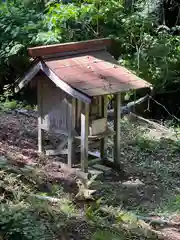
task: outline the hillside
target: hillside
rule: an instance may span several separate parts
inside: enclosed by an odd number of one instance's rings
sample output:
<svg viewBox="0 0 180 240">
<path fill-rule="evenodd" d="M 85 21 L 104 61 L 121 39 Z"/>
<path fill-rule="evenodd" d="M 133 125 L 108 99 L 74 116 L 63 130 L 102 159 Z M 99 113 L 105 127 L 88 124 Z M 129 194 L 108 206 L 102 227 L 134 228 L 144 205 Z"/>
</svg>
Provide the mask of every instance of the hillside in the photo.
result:
<svg viewBox="0 0 180 240">
<path fill-rule="evenodd" d="M 180 221 L 180 184 L 179 180 L 180 154 L 178 138 L 178 132 L 156 124 L 146 123 L 142 121 L 129 122 L 124 118 L 122 122 L 121 160 L 124 166 L 124 172 L 112 170 L 107 176 L 99 176 L 87 184 L 77 180 L 77 175 L 60 165 L 59 158 L 48 158 L 37 153 L 37 141 L 36 118 L 12 111 L 6 112 L 0 111 L 0 167 L 1 171 L 0 184 L 1 193 L 0 197 L 1 205 L 0 234 L 2 240 L 19 239 L 60 239 L 64 240 L 81 239 L 101 240 L 110 239 L 118 240 L 125 239 L 156 239 L 158 235 L 162 239 L 173 240 L 180 239 L 179 231 Z M 96 190 L 92 200 L 77 198 L 77 192 L 83 195 L 88 189 Z M 109 154 L 111 154 L 112 144 L 109 138 Z"/>
</svg>

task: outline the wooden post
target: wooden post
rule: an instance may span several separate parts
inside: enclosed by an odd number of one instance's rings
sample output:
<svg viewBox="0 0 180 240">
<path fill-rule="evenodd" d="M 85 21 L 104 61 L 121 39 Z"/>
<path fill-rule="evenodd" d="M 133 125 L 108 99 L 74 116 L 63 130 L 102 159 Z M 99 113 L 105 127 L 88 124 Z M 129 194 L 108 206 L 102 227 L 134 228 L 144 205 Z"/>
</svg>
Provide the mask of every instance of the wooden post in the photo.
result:
<svg viewBox="0 0 180 240">
<path fill-rule="evenodd" d="M 98 99 L 98 106 L 99 104 L 98 108 L 99 107 L 98 113 L 101 117 L 103 113 L 103 96 L 99 96 Z"/>
<path fill-rule="evenodd" d="M 76 126 L 79 127 L 81 127 L 78 125 L 80 125 L 81 111 L 81 104 L 82 104 L 81 100 L 77 99 L 77 111 L 76 122 Z"/>
<path fill-rule="evenodd" d="M 43 131 L 41 127 L 42 123 L 42 113 L 43 115 L 42 107 L 43 103 L 42 100 L 43 102 L 42 96 L 43 98 L 42 93 L 43 95 L 42 90 L 42 80 L 40 77 L 37 82 L 37 91 L 38 107 L 38 152 L 41 153 L 42 153 L 43 149 Z"/>
<path fill-rule="evenodd" d="M 115 95 L 115 100 L 114 117 L 114 130 L 116 134 L 115 133 L 114 140 L 114 163 L 115 165 L 119 165 L 120 163 L 120 127 L 121 113 L 120 109 L 121 105 L 121 94 L 119 93 Z"/>
<path fill-rule="evenodd" d="M 101 102 L 101 117 L 106 118 L 107 118 L 107 109 L 108 97 L 109 96 L 105 95 L 103 97 L 102 95 Z M 101 159 L 105 160 L 106 156 L 107 142 L 107 137 L 105 137 L 101 139 L 100 148 L 100 153 Z"/>
<path fill-rule="evenodd" d="M 68 121 L 69 119 L 68 130 L 68 166 L 71 167 L 72 167 L 73 163 L 72 163 L 73 161 L 74 151 L 75 153 L 74 148 L 74 142 L 73 144 L 74 139 L 75 123 L 75 117 L 76 107 L 76 103 L 75 98 L 72 98 L 71 102 L 69 102 L 69 110 L 70 112 L 69 117 Z"/>
<path fill-rule="evenodd" d="M 81 169 L 83 172 L 87 172 L 88 170 L 88 142 L 89 120 L 89 105 L 88 103 L 84 103 L 85 105 L 84 111 L 81 114 Z"/>
</svg>

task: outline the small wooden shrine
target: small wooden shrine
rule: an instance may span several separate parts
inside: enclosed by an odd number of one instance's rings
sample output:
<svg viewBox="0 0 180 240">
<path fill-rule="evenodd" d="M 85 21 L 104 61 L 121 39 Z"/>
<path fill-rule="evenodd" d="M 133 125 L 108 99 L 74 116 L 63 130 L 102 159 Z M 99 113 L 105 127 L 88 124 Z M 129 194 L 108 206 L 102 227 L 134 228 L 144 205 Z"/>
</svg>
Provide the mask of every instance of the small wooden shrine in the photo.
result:
<svg viewBox="0 0 180 240">
<path fill-rule="evenodd" d="M 88 168 L 88 155 L 91 154 L 88 150 L 88 145 L 94 142 L 99 143 L 100 157 L 101 161 L 106 158 L 106 145 L 108 136 L 114 135 L 114 163 L 118 163 L 120 159 L 120 112 L 121 92 L 125 92 L 134 89 L 145 88 L 151 86 L 147 82 L 139 78 L 130 72 L 125 68 L 118 65 L 116 61 L 106 49 L 111 43 L 111 39 L 98 39 L 94 40 L 54 45 L 36 47 L 28 49 L 30 57 L 35 58 L 28 70 L 18 79 L 18 83 L 16 87 L 16 93 L 30 83 L 37 83 L 38 109 L 39 114 L 38 121 L 38 148 L 39 152 L 44 151 L 43 140 L 43 132 L 46 131 L 59 135 L 60 143 L 56 149 L 47 150 L 45 154 L 52 155 L 66 154 L 68 165 L 72 167 L 74 158 L 79 146 L 81 171 L 87 172 Z M 107 103 L 109 94 L 114 95 L 115 99 L 114 131 L 108 129 L 107 118 Z"/>
</svg>

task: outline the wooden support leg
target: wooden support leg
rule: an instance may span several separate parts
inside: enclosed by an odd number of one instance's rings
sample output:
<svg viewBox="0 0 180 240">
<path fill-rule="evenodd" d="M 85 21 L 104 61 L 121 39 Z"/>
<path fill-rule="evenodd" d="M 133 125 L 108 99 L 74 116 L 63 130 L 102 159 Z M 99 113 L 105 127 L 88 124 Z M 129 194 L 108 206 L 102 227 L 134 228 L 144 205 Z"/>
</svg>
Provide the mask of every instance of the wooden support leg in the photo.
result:
<svg viewBox="0 0 180 240">
<path fill-rule="evenodd" d="M 41 127 L 42 125 L 42 83 L 41 79 L 38 79 L 37 87 L 37 91 L 38 107 L 38 152 L 41 153 L 43 152 L 43 133 L 44 133 Z"/>
<path fill-rule="evenodd" d="M 77 123 L 76 121 L 76 125 L 79 129 L 80 125 L 81 111 L 81 106 L 82 102 L 79 100 L 77 100 L 77 114 L 76 119 Z"/>
<path fill-rule="evenodd" d="M 73 162 L 74 152 L 74 135 L 75 123 L 75 119 L 76 103 L 74 98 L 73 97 L 71 103 L 69 103 L 69 108 L 70 114 L 69 118 L 68 131 L 68 166 L 71 167 L 72 167 L 73 163 L 71 162 Z"/>
<path fill-rule="evenodd" d="M 108 96 L 106 95 L 104 96 L 102 96 L 101 103 L 101 117 L 106 118 L 107 118 L 107 110 Z M 101 159 L 105 160 L 106 158 L 107 142 L 107 137 L 105 137 L 101 139 L 100 148 L 100 153 Z"/>
<path fill-rule="evenodd" d="M 40 121 L 38 118 L 38 121 L 39 123 L 40 122 L 39 124 L 38 122 L 38 148 L 38 152 L 41 153 L 43 152 L 43 130 L 41 128 L 41 118 Z"/>
<path fill-rule="evenodd" d="M 115 165 L 119 165 L 120 163 L 120 122 L 121 118 L 120 109 L 121 101 L 121 97 L 120 93 L 119 93 L 115 95 L 115 107 L 114 111 L 115 109 L 114 120 L 114 130 L 116 133 L 114 137 L 114 163 Z"/>
<path fill-rule="evenodd" d="M 104 96 L 99 96 L 98 99 L 98 106 L 99 104 L 98 108 L 99 106 L 99 111 L 98 112 L 100 116 L 102 116 L 104 108 L 103 109 L 103 104 Z"/>
<path fill-rule="evenodd" d="M 89 122 L 89 104 L 85 103 L 85 106 L 84 111 L 85 112 L 81 113 L 81 169 L 83 172 L 87 172 L 88 170 L 88 138 Z"/>
</svg>

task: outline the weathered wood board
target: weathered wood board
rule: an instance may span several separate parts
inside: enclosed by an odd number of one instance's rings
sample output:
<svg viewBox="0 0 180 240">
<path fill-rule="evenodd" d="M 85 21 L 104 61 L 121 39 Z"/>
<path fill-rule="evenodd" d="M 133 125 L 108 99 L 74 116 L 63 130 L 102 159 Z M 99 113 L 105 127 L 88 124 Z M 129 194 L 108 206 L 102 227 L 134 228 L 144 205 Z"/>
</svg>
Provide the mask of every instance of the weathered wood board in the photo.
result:
<svg viewBox="0 0 180 240">
<path fill-rule="evenodd" d="M 42 104 L 41 108 L 42 118 L 42 127 L 44 130 L 58 132 L 62 132 L 62 134 L 68 134 L 69 123 L 68 119 L 70 118 L 70 106 L 68 102 L 69 101 L 71 101 L 70 97 L 65 92 L 60 89 L 52 82 L 46 77 L 44 77 L 39 81 L 43 81 L 41 92 L 42 96 Z"/>
<path fill-rule="evenodd" d="M 107 118 L 98 118 L 100 119 L 93 120 L 91 121 L 89 125 L 90 125 L 89 128 L 89 135 L 96 135 L 107 131 Z"/>
</svg>

